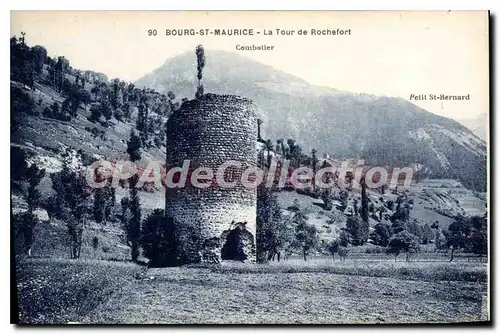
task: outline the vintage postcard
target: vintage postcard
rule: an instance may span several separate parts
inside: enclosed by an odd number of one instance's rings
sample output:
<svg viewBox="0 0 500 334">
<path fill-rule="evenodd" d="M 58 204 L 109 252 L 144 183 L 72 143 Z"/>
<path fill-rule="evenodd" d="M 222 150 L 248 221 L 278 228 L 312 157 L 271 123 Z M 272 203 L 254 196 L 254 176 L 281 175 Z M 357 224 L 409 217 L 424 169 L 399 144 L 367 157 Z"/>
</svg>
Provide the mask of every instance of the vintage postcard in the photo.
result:
<svg viewBox="0 0 500 334">
<path fill-rule="evenodd" d="M 12 282 L 12 322 L 22 324 L 383 324 L 486 323 L 490 322 L 489 189 L 489 12 L 477 11 L 11 11 L 10 48 L 10 125 Z"/>
</svg>

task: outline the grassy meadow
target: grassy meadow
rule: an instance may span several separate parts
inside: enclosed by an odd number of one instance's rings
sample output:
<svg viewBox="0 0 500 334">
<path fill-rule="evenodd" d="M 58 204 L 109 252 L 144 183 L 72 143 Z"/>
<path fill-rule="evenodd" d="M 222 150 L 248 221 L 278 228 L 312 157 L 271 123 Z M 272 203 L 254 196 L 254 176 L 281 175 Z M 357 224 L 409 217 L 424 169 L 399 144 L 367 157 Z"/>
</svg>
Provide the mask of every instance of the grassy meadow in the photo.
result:
<svg viewBox="0 0 500 334">
<path fill-rule="evenodd" d="M 328 324 L 349 323 L 414 323 L 425 322 L 436 323 L 465 322 L 486 320 L 487 264 L 479 261 L 422 261 L 404 262 L 403 258 L 397 261 L 356 258 L 349 258 L 344 262 L 318 257 L 306 261 L 295 259 L 262 265 L 227 261 L 217 266 L 188 266 L 172 268 L 148 268 L 124 261 L 54 259 L 50 258 L 33 258 L 20 261 L 17 272 L 21 323 L 148 323 L 188 324 L 193 323 L 221 324 L 322 323 Z"/>
</svg>

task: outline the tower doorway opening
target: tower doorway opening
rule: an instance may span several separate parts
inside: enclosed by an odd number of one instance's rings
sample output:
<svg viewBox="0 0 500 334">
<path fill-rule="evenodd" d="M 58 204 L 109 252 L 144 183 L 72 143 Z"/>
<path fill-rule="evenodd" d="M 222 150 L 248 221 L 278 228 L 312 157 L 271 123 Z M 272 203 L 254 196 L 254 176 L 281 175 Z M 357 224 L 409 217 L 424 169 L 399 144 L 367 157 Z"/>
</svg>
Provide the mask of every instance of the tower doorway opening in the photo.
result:
<svg viewBox="0 0 500 334">
<path fill-rule="evenodd" d="M 221 256 L 222 260 L 228 260 L 239 261 L 243 262 L 252 259 L 255 255 L 255 249 L 254 238 L 251 232 L 246 229 L 244 223 L 238 223 L 235 228 L 232 229 L 223 233 L 223 240 L 225 241 L 221 251 Z M 224 238 L 224 234 L 226 235 Z"/>
</svg>

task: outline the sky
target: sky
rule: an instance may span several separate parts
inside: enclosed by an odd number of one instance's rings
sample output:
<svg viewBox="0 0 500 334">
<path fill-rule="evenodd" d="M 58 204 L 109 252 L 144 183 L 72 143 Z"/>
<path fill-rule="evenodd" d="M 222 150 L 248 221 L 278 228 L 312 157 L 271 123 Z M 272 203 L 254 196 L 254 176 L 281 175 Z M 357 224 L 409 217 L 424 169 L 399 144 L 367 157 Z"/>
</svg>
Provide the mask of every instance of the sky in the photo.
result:
<svg viewBox="0 0 500 334">
<path fill-rule="evenodd" d="M 231 12 L 103 11 L 12 11 L 11 16 L 11 35 L 20 35 L 21 30 L 26 32 L 26 42 L 30 45 L 44 45 L 51 56 L 64 55 L 74 68 L 92 70 L 105 73 L 110 78 L 134 81 L 165 63 L 167 59 L 186 52 L 193 52 L 195 44 L 203 44 L 205 49 L 235 52 L 299 77 L 314 85 L 325 86 L 349 92 L 401 97 L 410 100 L 410 95 L 427 95 L 428 101 L 410 101 L 432 113 L 455 119 L 471 119 L 487 114 L 489 109 L 488 32 L 488 15 L 486 11 L 416 11 L 300 12 Z M 165 29 L 218 29 L 252 29 L 262 34 L 252 36 L 165 36 Z M 310 36 L 311 29 L 332 29 L 350 29 L 351 34 L 342 36 Z M 470 101 L 429 101 L 429 94 L 470 95 Z M 236 51 L 236 45 L 274 45 L 274 51 Z M 293 35 L 276 35 L 276 29 L 295 31 Z M 157 30 L 157 36 L 149 36 L 148 30 Z M 299 30 L 308 30 L 307 36 L 297 34 Z M 273 36 L 263 35 L 264 30 L 273 32 Z"/>
</svg>

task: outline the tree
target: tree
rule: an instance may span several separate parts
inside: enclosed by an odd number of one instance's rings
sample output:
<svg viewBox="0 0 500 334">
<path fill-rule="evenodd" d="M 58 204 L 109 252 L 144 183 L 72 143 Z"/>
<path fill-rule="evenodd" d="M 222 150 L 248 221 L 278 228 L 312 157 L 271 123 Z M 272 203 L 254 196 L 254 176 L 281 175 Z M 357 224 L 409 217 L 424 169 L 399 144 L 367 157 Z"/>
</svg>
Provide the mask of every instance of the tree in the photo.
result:
<svg viewBox="0 0 500 334">
<path fill-rule="evenodd" d="M 134 162 L 139 161 L 141 158 L 141 142 L 140 138 L 136 135 L 134 130 L 132 129 L 130 134 L 130 138 L 127 144 L 127 152 L 131 161 Z"/>
<path fill-rule="evenodd" d="M 451 249 L 450 262 L 453 261 L 454 256 L 454 252 L 459 249 L 463 249 L 467 250 L 470 249 L 470 235 L 472 231 L 472 225 L 471 220 L 464 216 L 460 215 L 449 225 L 448 230 L 447 240 L 446 245 Z"/>
<path fill-rule="evenodd" d="M 95 106 L 95 105 L 90 108 L 90 110 L 91 114 L 89 118 L 90 121 L 95 123 L 96 122 L 100 122 L 102 116 L 102 110 L 101 106 Z"/>
<path fill-rule="evenodd" d="M 290 164 L 292 168 L 293 167 L 297 168 L 301 166 L 304 159 L 304 155 L 302 153 L 302 148 L 298 145 L 296 144 L 295 140 L 291 139 L 287 139 L 288 150 L 287 151 L 286 158 L 292 161 L 291 162 Z"/>
<path fill-rule="evenodd" d="M 53 114 L 54 118 L 59 118 L 60 112 L 61 114 L 61 109 L 58 103 L 56 102 L 54 102 L 51 106 L 52 116 Z"/>
<path fill-rule="evenodd" d="M 358 216 L 359 214 L 358 199 L 356 198 L 355 197 L 353 205 L 354 213 L 355 216 Z"/>
<path fill-rule="evenodd" d="M 396 234 L 403 231 L 404 230 L 406 230 L 406 222 L 402 220 L 394 220 L 391 226 L 392 234 Z"/>
<path fill-rule="evenodd" d="M 123 92 L 124 88 L 124 83 L 120 82 L 120 80 L 115 78 L 112 82 L 111 87 L 112 91 L 111 92 L 111 104 L 114 109 L 119 109 L 123 106 L 124 100 Z"/>
<path fill-rule="evenodd" d="M 113 114 L 115 118 L 119 121 L 123 121 L 124 114 L 122 110 L 120 109 L 116 109 L 118 110 L 115 110 L 114 114 Z"/>
<path fill-rule="evenodd" d="M 333 209 L 333 196 L 331 188 L 326 188 L 322 190 L 321 194 L 321 198 L 323 202 L 324 206 L 323 204 L 325 210 L 330 211 Z"/>
<path fill-rule="evenodd" d="M 278 256 L 278 261 L 280 260 L 281 252 L 290 241 L 290 234 L 286 225 L 282 220 L 282 213 L 277 199 L 270 189 L 261 184 L 257 189 L 257 222 L 256 240 L 257 246 L 257 261 L 261 263 L 271 260 L 274 256 Z"/>
<path fill-rule="evenodd" d="M 417 220 L 414 219 L 406 223 L 406 230 L 410 233 L 414 235 L 418 238 L 420 244 L 421 243 L 424 237 L 424 232 L 423 227 L 419 224 Z"/>
<path fill-rule="evenodd" d="M 392 235 L 391 228 L 389 224 L 383 223 L 379 223 L 374 226 L 374 230 L 370 235 L 370 237 L 375 245 L 377 245 L 385 247 L 387 246 Z"/>
<path fill-rule="evenodd" d="M 11 87 L 11 118 L 16 124 L 12 126 L 12 130 L 16 131 L 19 123 L 18 119 L 21 113 L 32 115 L 36 115 L 36 106 L 35 102 L 33 98 L 30 94 L 23 90 L 15 87 Z"/>
<path fill-rule="evenodd" d="M 83 171 L 79 169 L 72 169 L 68 160 L 66 160 L 61 171 L 51 175 L 53 189 L 55 190 L 59 206 L 58 210 L 60 210 L 59 215 L 65 218 L 71 243 L 71 258 L 75 259 L 80 257 L 84 224 L 88 211 L 88 202 L 91 196 L 91 192 L 86 181 Z"/>
<path fill-rule="evenodd" d="M 316 155 L 317 154 L 317 150 L 316 149 L 312 149 L 311 152 L 311 166 L 313 170 L 313 175 L 317 174 L 316 173 L 316 168 L 318 163 L 318 159 Z"/>
<path fill-rule="evenodd" d="M 111 214 L 113 208 L 115 203 L 114 196 L 114 191 L 115 189 L 111 187 L 109 180 L 108 179 L 106 186 L 100 188 L 96 188 L 94 192 L 94 204 L 93 206 L 94 218 L 97 223 L 105 225 L 110 218 Z"/>
<path fill-rule="evenodd" d="M 359 246 L 364 244 L 367 242 L 369 235 L 369 223 L 355 216 L 348 216 L 346 224 L 346 230 L 349 234 L 350 238 L 350 241 L 353 246 Z"/>
<path fill-rule="evenodd" d="M 381 221 L 385 220 L 383 218 L 383 213 L 387 211 L 386 207 L 383 205 L 381 205 L 381 206 L 377 208 L 377 210 L 379 214 L 379 221 L 383 222 Z"/>
<path fill-rule="evenodd" d="M 97 101 L 98 99 L 98 94 L 100 90 L 99 89 L 99 85 L 97 85 L 99 84 L 95 85 L 91 88 L 90 92 L 93 94 L 94 94 L 94 101 Z"/>
<path fill-rule="evenodd" d="M 328 253 L 332 255 L 333 261 L 335 261 L 335 252 L 336 254 L 339 250 L 339 248 L 340 244 L 338 239 L 336 239 L 331 241 L 327 244 L 326 248 L 328 252 Z"/>
<path fill-rule="evenodd" d="M 130 218 L 130 199 L 127 197 L 123 197 L 120 202 L 122 211 L 121 217 L 121 221 L 125 229 L 127 228 L 128 222 Z"/>
<path fill-rule="evenodd" d="M 113 115 L 113 111 L 110 103 L 108 99 L 106 98 L 104 98 L 101 102 L 100 107 L 100 111 L 101 113 L 105 118 L 108 122 L 112 117 Z"/>
<path fill-rule="evenodd" d="M 258 118 L 257 121 L 257 139 L 262 139 L 261 134 L 261 126 L 263 122 L 262 119 Z"/>
<path fill-rule="evenodd" d="M 136 186 L 138 180 L 138 176 L 136 173 L 130 180 L 130 218 L 127 225 L 127 236 L 131 249 L 131 257 L 133 262 L 137 261 L 139 254 L 140 231 L 141 227 L 141 208 Z"/>
<path fill-rule="evenodd" d="M 447 245 L 446 244 L 446 238 L 441 230 L 442 229 L 436 229 L 435 232 L 435 247 L 436 251 L 440 251 L 441 250 L 446 249 Z"/>
<path fill-rule="evenodd" d="M 403 251 L 406 255 L 406 262 L 409 262 L 410 258 L 409 255 L 410 253 L 419 251 L 420 245 L 418 238 L 412 234 L 407 231 L 403 231 L 394 235 L 390 240 L 387 246 L 386 250 L 387 254 L 391 254 L 395 256 L 395 261 L 397 260 L 397 256 Z"/>
<path fill-rule="evenodd" d="M 10 48 L 11 76 L 11 80 L 17 81 L 22 83 L 32 88 L 34 84 L 35 66 L 35 55 L 24 42 L 26 33 L 22 32 L 22 37 L 18 39 L 14 36 L 10 41 Z"/>
<path fill-rule="evenodd" d="M 131 104 L 130 102 L 126 102 L 124 105 L 122 112 L 122 116 L 125 120 L 130 121 L 131 117 L 132 109 Z"/>
<path fill-rule="evenodd" d="M 293 219 L 296 223 L 295 234 L 295 241 L 297 246 L 302 252 L 303 257 L 305 262 L 307 260 L 307 255 L 309 255 L 311 251 L 315 249 L 318 243 L 318 232 L 315 226 L 307 223 L 307 218 L 303 212 L 299 210 L 295 215 Z"/>
<path fill-rule="evenodd" d="M 142 145 L 145 147 L 147 143 L 148 139 L 148 112 L 149 106 L 145 91 L 143 89 L 138 107 L 138 116 L 136 122 L 136 129 L 138 130 Z"/>
<path fill-rule="evenodd" d="M 346 209 L 348 202 L 349 196 L 346 190 L 340 190 L 338 197 L 339 200 L 341 205 L 340 205 L 339 209 L 340 211 L 344 211 Z"/>
<path fill-rule="evenodd" d="M 63 103 L 62 108 L 64 111 L 72 117 L 77 117 L 77 111 L 81 103 L 84 103 L 86 106 L 90 101 L 90 93 L 84 89 L 81 89 L 77 82 L 71 83 L 67 78 L 63 78 L 63 83 L 62 90 L 66 98 Z"/>
<path fill-rule="evenodd" d="M 130 200 L 129 205 L 130 213 L 130 217 L 127 223 L 127 237 L 131 247 L 131 253 L 132 261 L 136 262 L 138 258 L 139 254 L 140 229 L 141 221 L 141 210 L 140 201 L 138 195 L 138 191 L 136 186 L 139 178 L 138 174 L 134 174 L 129 180 L 130 192 Z M 140 139 L 135 134 L 134 130 L 132 128 L 130 138 L 127 147 L 127 152 L 129 155 L 129 159 L 133 162 L 137 161 L 141 159 L 141 151 L 140 153 L 141 144 Z"/>
<path fill-rule="evenodd" d="M 487 232 L 488 226 L 486 213 L 483 217 L 479 216 L 475 216 L 471 217 L 472 229 L 471 238 L 471 242 L 472 252 L 481 256 L 487 255 L 488 251 L 488 239 Z"/>
<path fill-rule="evenodd" d="M 270 168 L 272 160 L 271 152 L 273 149 L 273 145 L 271 140 L 267 140 L 264 146 L 264 147 L 267 152 L 267 167 Z"/>
<path fill-rule="evenodd" d="M 31 211 L 29 210 L 24 212 L 16 214 L 13 218 L 18 228 L 17 232 L 22 234 L 24 244 L 23 253 L 28 256 L 31 256 L 31 250 L 34 240 L 34 230 L 39 221 L 38 217 Z"/>
<path fill-rule="evenodd" d="M 35 68 L 35 71 L 39 74 L 41 74 L 43 70 L 43 66 L 47 58 L 47 51 L 43 46 L 37 45 L 31 48 L 31 52 L 33 56 Z"/>
<path fill-rule="evenodd" d="M 32 212 L 37 208 L 41 197 L 40 193 L 37 189 L 37 187 L 45 175 L 45 169 L 40 169 L 34 164 L 27 168 L 26 173 L 26 177 L 29 185 L 28 188 L 27 200 L 28 206 L 28 210 Z"/>
<path fill-rule="evenodd" d="M 41 196 L 41 195 L 37 188 L 41 180 L 45 175 L 45 169 L 39 169 L 34 163 L 30 167 L 26 167 L 22 173 L 22 180 L 26 180 L 28 184 L 26 199 L 28 205 L 28 209 L 25 213 L 18 214 L 15 218 L 18 222 L 18 226 L 20 226 L 20 231 L 24 240 L 24 253 L 29 256 L 31 255 L 31 250 L 34 239 L 34 229 L 40 220 L 34 212 L 38 206 Z"/>
<path fill-rule="evenodd" d="M 426 223 L 423 226 L 422 243 L 424 244 L 428 244 L 434 241 L 435 239 L 435 234 L 432 228 Z"/>
<path fill-rule="evenodd" d="M 409 204 L 406 202 L 403 196 L 399 196 L 397 199 L 397 205 L 394 213 L 391 218 L 392 221 L 399 220 L 405 221 L 405 222 L 409 220 L 410 208 Z M 389 200 L 388 203 L 389 205 Z"/>
<path fill-rule="evenodd" d="M 367 186 L 364 177 L 363 177 L 361 181 L 361 207 L 360 214 L 361 218 L 364 222 L 368 222 L 369 218 L 368 198 L 366 190 Z"/>
<path fill-rule="evenodd" d="M 197 99 L 203 96 L 204 92 L 204 90 L 203 86 L 201 82 L 203 75 L 203 70 L 205 66 L 205 58 L 204 49 L 202 45 L 198 45 L 195 50 L 197 61 L 197 71 L 198 85 L 197 89 L 196 96 L 195 96 Z"/>
<path fill-rule="evenodd" d="M 11 146 L 10 151 L 10 170 L 11 184 L 13 183 L 12 181 L 20 182 L 25 180 L 28 167 L 27 159 L 33 154 L 24 150 L 17 146 Z"/>
<path fill-rule="evenodd" d="M 347 247 L 350 243 L 350 236 L 348 232 L 347 232 L 345 228 L 342 228 L 340 233 L 339 236 L 339 245 L 343 247 Z"/>
<path fill-rule="evenodd" d="M 279 138 L 281 139 L 277 139 L 277 143 L 276 148 L 277 146 L 277 151 L 279 151 L 281 155 L 285 156 L 285 149 L 284 142 L 283 138 Z"/>
<path fill-rule="evenodd" d="M 54 77 L 55 82 L 54 85 L 56 89 L 60 92 L 64 89 L 63 88 L 66 72 L 67 73 L 70 66 L 70 64 L 68 60 L 64 57 L 63 56 L 59 56 L 55 65 L 55 79 Z"/>
<path fill-rule="evenodd" d="M 79 103 L 83 103 L 86 107 L 91 101 L 91 93 L 84 89 L 79 89 L 77 92 Z M 82 79 L 83 81 L 83 78 Z"/>
</svg>

